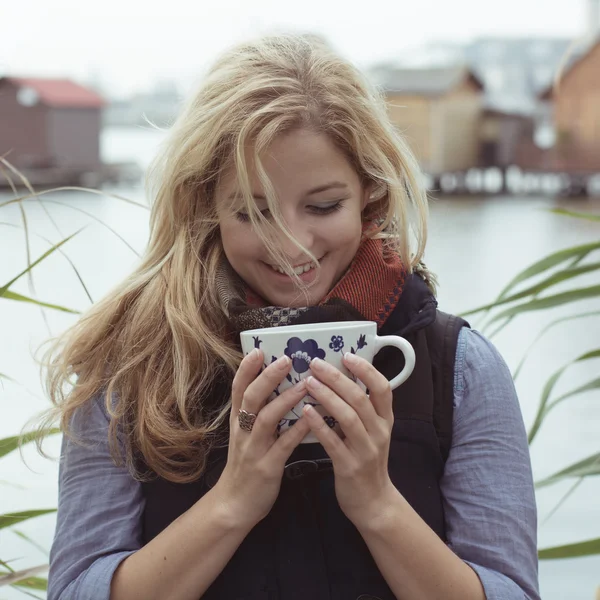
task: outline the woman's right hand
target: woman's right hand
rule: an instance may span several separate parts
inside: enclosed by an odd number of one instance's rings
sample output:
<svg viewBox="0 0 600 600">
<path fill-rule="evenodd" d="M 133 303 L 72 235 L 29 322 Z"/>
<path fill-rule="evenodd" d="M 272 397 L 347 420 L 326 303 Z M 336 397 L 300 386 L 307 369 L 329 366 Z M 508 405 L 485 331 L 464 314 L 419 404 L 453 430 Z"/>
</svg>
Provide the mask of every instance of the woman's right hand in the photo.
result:
<svg viewBox="0 0 600 600">
<path fill-rule="evenodd" d="M 279 493 L 285 464 L 294 449 L 311 430 L 307 421 L 303 416 L 293 426 L 277 438 L 277 426 L 280 420 L 299 402 L 306 393 L 304 381 L 286 390 L 270 402 L 266 403 L 273 391 L 287 376 L 291 368 L 291 361 L 287 355 L 270 364 L 257 376 L 263 364 L 263 353 L 258 348 L 243 358 L 232 384 L 232 405 L 230 417 L 230 434 L 227 463 L 213 491 L 221 497 L 236 524 L 251 528 L 268 515 Z M 238 416 L 240 408 L 257 415 L 252 431 L 248 432 L 240 428 Z"/>
</svg>

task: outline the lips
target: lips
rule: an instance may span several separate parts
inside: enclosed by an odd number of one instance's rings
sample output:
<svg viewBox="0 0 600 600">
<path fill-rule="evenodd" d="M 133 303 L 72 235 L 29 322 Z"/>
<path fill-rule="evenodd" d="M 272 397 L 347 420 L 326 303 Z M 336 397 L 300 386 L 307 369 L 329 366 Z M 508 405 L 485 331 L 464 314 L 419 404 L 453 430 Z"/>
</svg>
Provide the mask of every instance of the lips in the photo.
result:
<svg viewBox="0 0 600 600">
<path fill-rule="evenodd" d="M 311 261 L 303 263 L 291 266 L 294 270 L 299 268 L 301 267 L 305 268 L 304 272 L 307 272 L 309 269 L 314 268 L 314 263 Z M 279 270 L 279 266 L 268 263 L 265 263 L 273 269 L 281 273 L 283 272 Z M 324 254 L 321 258 L 317 259 L 320 264 L 321 261 L 325 256 Z M 298 273 L 299 276 L 303 273 Z"/>
<path fill-rule="evenodd" d="M 268 269 L 270 273 L 274 276 L 279 280 L 283 282 L 292 282 L 292 278 L 286 274 L 280 271 L 272 265 L 268 263 L 263 263 Z M 306 283 L 310 283 L 315 278 L 316 274 L 316 268 L 312 267 L 307 270 L 297 275 L 299 278 Z M 320 263 L 326 255 L 323 255 L 319 260 Z M 312 265 L 312 263 L 304 263 L 304 265 Z"/>
</svg>

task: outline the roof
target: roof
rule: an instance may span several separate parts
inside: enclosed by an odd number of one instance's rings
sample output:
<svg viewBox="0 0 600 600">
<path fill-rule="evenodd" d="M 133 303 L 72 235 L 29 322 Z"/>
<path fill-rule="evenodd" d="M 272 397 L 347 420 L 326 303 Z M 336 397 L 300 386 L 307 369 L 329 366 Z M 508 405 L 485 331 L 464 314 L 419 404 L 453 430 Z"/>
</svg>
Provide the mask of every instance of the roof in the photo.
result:
<svg viewBox="0 0 600 600">
<path fill-rule="evenodd" d="M 468 69 L 462 66 L 422 68 L 406 68 L 389 65 L 382 65 L 371 70 L 371 75 L 375 83 L 388 92 L 406 93 L 430 96 L 437 96 L 445 94 L 467 80 L 473 82 L 479 89 L 483 91 L 483 84 L 475 74 Z"/>
<path fill-rule="evenodd" d="M 574 68 L 595 50 L 600 47 L 600 35 L 587 40 L 587 42 L 577 44 L 577 42 L 573 44 L 569 52 L 566 56 L 565 64 L 561 66 L 561 70 L 556 74 L 560 76 L 559 85 Z M 542 100 L 551 100 L 556 90 L 556 82 L 554 81 L 539 92 L 538 97 Z"/>
<path fill-rule="evenodd" d="M 27 88 L 34 91 L 38 95 L 40 102 L 47 106 L 65 108 L 102 108 L 106 103 L 104 99 L 98 94 L 87 88 L 68 79 L 53 79 L 31 78 L 5 77 L 0 79 L 0 83 L 7 81 L 20 89 Z"/>
</svg>

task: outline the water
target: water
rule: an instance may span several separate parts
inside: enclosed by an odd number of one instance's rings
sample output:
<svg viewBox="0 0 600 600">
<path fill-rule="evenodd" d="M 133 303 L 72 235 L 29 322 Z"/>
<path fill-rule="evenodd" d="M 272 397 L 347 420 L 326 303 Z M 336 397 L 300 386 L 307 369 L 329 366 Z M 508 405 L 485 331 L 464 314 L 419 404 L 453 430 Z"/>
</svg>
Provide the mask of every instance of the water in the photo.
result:
<svg viewBox="0 0 600 600">
<path fill-rule="evenodd" d="M 497 197 L 438 199 L 431 203 L 430 239 L 425 261 L 438 274 L 440 307 L 449 312 L 460 312 L 490 301 L 518 270 L 556 249 L 598 239 L 598 224 L 552 215 L 547 209 L 558 206 L 584 211 L 599 211 L 600 201 Z M 77 193 L 50 195 L 45 206 L 60 229 L 58 233 L 38 203 L 27 202 L 26 211 L 33 257 L 41 255 L 48 247 L 42 236 L 55 242 L 85 227 L 64 249 L 83 278 L 93 299 L 97 300 L 131 270 L 147 239 L 147 211 L 114 198 Z M 30 417 L 46 407 L 32 353 L 51 331 L 54 335 L 73 322 L 73 316 L 48 310 L 45 322 L 38 307 L 0 299 L 0 371 L 21 383 L 0 383 L 0 437 L 15 435 Z M 586 393 L 554 409 L 531 448 L 535 479 L 540 479 L 572 463 L 599 451 L 600 412 L 597 393 Z M 516 383 L 526 424 L 531 424 L 543 386 L 550 374 L 570 360 L 595 347 L 600 336 L 600 319 L 576 321 L 556 328 L 535 349 Z M 25 468 L 16 454 L 1 459 L 1 483 L 0 513 L 56 506 L 57 463 L 37 457 L 32 447 L 23 452 L 30 469 Z M 600 537 L 600 477 L 585 481 L 554 516 L 539 528 L 540 548 Z M 592 600 L 600 580 L 600 557 L 584 559 L 542 562 L 539 569 L 544 600 Z M 84 311 L 90 304 L 72 268 L 57 252 L 34 270 L 35 291 L 41 300 Z M 45 516 L 23 524 L 19 529 L 39 542 L 39 550 L 7 530 L 0 530 L 0 559 L 13 560 L 15 569 L 44 563 L 53 536 L 54 516 Z M 108 161 L 136 160 L 143 166 L 149 163 L 162 137 L 162 133 L 141 128 L 133 130 L 110 129 L 103 134 L 103 154 Z M 520 318 L 493 339 L 513 370 L 531 340 L 549 320 L 576 312 L 573 308 Z M 0 224 L 0 281 L 2 285 L 26 266 L 23 230 Z M 597 362 L 571 367 L 557 385 L 557 395 L 597 376 Z M 564 484 L 541 489 L 537 496 L 541 522 L 571 484 Z M 21 217 L 16 205 L 0 208 L 0 223 L 21 224 Z M 139 187 L 112 191 L 128 198 L 144 202 L 143 190 Z M 25 295 L 32 295 L 25 278 L 10 289 Z M 51 455 L 58 456 L 59 438 L 53 438 L 45 446 Z M 598 310 L 597 302 L 589 301 L 579 303 L 577 311 Z M 25 598 L 19 591 L 2 589 L 2 599 Z M 599 284 L 597 274 L 581 278 L 581 285 Z M 131 248 L 93 218 L 99 218 L 127 241 Z M 481 326 L 475 317 L 471 324 Z"/>
</svg>

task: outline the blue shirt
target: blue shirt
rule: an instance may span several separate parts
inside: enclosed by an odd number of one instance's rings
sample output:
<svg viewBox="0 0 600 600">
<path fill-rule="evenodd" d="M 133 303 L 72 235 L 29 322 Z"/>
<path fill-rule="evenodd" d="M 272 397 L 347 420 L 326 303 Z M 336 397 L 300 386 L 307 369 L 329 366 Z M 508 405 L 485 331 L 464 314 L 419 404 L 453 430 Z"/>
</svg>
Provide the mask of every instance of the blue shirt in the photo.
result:
<svg viewBox="0 0 600 600">
<path fill-rule="evenodd" d="M 537 518 L 532 475 L 526 434 L 513 382 L 507 366 L 493 345 L 478 332 L 463 327 L 459 336 L 455 364 L 453 432 L 452 445 L 441 482 L 448 546 L 478 573 L 488 600 L 539 600 L 537 568 Z M 74 431 L 87 441 L 85 448 L 63 438 L 59 479 L 59 500 L 56 531 L 50 558 L 48 600 L 109 600 L 111 579 L 120 562 L 143 546 L 141 528 L 144 500 L 140 483 L 133 479 L 126 468 L 114 466 L 108 447 L 108 417 L 101 402 L 91 403 L 90 411 L 78 411 L 73 421 Z"/>
</svg>

